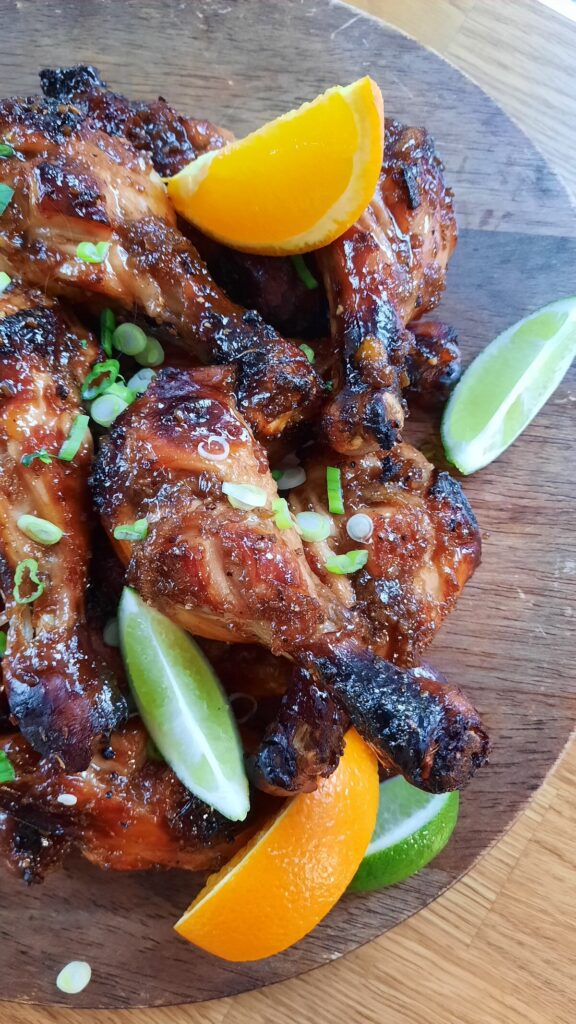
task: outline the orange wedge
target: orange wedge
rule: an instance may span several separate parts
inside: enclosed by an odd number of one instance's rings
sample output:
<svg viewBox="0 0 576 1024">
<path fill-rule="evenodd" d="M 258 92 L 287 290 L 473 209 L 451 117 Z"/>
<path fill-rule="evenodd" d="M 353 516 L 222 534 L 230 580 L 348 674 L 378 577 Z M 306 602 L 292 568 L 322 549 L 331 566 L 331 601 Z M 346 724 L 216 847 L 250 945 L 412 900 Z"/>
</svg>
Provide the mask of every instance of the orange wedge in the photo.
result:
<svg viewBox="0 0 576 1024">
<path fill-rule="evenodd" d="M 334 905 L 347 887 L 362 859 L 374 830 L 378 805 L 379 786 L 377 764 L 374 755 L 353 729 L 346 736 L 345 751 L 335 772 L 328 778 L 321 781 L 316 792 L 298 795 L 222 869 L 210 877 L 206 885 L 174 927 L 181 936 L 214 955 L 235 962 L 256 960 L 271 956 L 287 948 L 312 930 Z"/>
<path fill-rule="evenodd" d="M 243 251 L 266 254 L 299 253 L 318 248 L 332 241 L 351 226 L 370 202 L 376 186 L 382 163 L 384 122 L 382 94 L 374 81 L 366 76 L 346 87 L 333 87 L 311 102 L 272 121 L 240 141 L 201 156 L 168 181 L 168 192 L 177 211 L 206 234 L 232 247 Z"/>
</svg>

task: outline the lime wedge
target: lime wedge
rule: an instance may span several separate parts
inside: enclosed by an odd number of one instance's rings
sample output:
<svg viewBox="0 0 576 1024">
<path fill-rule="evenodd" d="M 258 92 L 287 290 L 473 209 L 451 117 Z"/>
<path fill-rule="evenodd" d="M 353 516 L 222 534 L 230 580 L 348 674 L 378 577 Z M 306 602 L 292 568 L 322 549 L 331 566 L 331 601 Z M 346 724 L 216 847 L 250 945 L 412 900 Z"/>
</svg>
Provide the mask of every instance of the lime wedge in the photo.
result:
<svg viewBox="0 0 576 1024">
<path fill-rule="evenodd" d="M 470 365 L 452 394 L 444 412 L 441 430 L 445 450 L 449 460 L 464 474 L 469 474 L 485 466 L 499 456 L 528 425 L 561 382 L 576 354 L 576 296 L 554 302 L 510 327 L 489 344 Z"/>
<path fill-rule="evenodd" d="M 399 776 L 381 783 L 378 813 L 374 833 L 365 855 L 350 886 L 352 891 L 366 891 L 391 885 L 402 881 L 419 871 L 441 851 L 448 841 L 457 823 L 459 804 L 459 792 L 452 792 L 438 795 L 426 793 L 414 787 Z"/>
<path fill-rule="evenodd" d="M 133 589 L 125 588 L 120 603 L 118 617 L 121 649 L 130 685 L 143 721 L 156 746 L 186 788 L 231 820 L 243 820 L 249 811 L 249 789 L 244 767 L 243 754 L 234 719 L 227 697 L 207 660 L 190 635 L 143 601 Z"/>
</svg>

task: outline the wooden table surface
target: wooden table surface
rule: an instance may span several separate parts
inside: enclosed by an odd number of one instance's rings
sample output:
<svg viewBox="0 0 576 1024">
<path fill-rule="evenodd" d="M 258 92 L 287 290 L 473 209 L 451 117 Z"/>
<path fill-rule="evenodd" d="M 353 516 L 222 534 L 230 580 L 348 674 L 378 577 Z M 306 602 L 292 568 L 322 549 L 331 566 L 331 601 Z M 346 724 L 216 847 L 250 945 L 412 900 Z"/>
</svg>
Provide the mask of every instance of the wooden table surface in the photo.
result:
<svg viewBox="0 0 576 1024">
<path fill-rule="evenodd" d="M 572 746 L 510 832 L 461 882 L 426 909 L 385 936 L 332 965 L 265 990 L 194 1007 L 143 1011 L 99 1012 L 0 1005 L 0 1024 L 120 1024 L 255 1024 L 369 1022 L 391 1024 L 570 1024 L 576 1019 L 575 935 L 576 905 L 576 745 Z M 523 127 L 572 191 L 576 193 L 576 78 L 574 71 L 576 24 L 535 0 L 357 0 L 356 6 L 389 21 L 443 55 L 474 78 Z"/>
</svg>

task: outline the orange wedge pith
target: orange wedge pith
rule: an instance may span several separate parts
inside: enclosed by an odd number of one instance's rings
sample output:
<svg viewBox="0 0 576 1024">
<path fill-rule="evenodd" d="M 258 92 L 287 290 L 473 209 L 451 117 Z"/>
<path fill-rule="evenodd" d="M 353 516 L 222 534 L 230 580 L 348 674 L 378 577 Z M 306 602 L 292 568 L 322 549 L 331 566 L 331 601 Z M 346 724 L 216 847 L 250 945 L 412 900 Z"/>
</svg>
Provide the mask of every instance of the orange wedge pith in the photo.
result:
<svg viewBox="0 0 576 1024">
<path fill-rule="evenodd" d="M 374 755 L 353 729 L 347 733 L 345 751 L 335 772 L 321 782 L 316 792 L 302 794 L 291 800 L 265 828 L 218 873 L 210 877 L 204 888 L 175 926 L 180 935 L 214 955 L 235 962 L 262 959 L 284 950 L 307 934 L 329 911 L 345 890 L 353 877 L 371 839 L 376 819 L 379 786 L 377 765 Z"/>
<path fill-rule="evenodd" d="M 367 76 L 346 87 L 333 87 L 313 101 L 270 122 L 245 138 L 222 149 L 201 156 L 168 181 L 168 192 L 177 211 L 208 235 L 236 249 L 264 254 L 299 253 L 318 248 L 336 238 L 355 222 L 372 199 L 382 162 L 384 122 L 382 94 L 374 81 Z"/>
</svg>

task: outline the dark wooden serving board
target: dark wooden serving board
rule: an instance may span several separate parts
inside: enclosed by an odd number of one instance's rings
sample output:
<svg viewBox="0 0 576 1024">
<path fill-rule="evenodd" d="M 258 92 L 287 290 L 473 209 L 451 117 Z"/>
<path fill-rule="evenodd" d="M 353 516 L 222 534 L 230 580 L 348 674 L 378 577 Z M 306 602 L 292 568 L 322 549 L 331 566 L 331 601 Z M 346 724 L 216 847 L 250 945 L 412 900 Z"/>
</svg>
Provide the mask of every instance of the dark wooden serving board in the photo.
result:
<svg viewBox="0 0 576 1024">
<path fill-rule="evenodd" d="M 575 407 L 573 378 L 567 379 L 521 440 L 497 462 L 465 483 L 484 530 L 484 562 L 440 636 L 430 657 L 470 692 L 490 725 L 494 746 L 492 761 L 464 795 L 461 823 L 451 844 L 433 866 L 405 884 L 377 894 L 345 897 L 315 933 L 287 953 L 256 965 L 229 965 L 198 952 L 173 935 L 171 925 L 193 894 L 191 879 L 183 873 L 114 876 L 77 862 L 32 890 L 0 874 L 0 973 L 2 998 L 50 1003 L 67 1000 L 53 986 L 58 969 L 70 959 L 87 959 L 93 967 L 93 983 L 73 1001 L 76 1006 L 122 1007 L 196 1001 L 237 993 L 295 975 L 332 959 L 377 936 L 427 904 L 458 877 L 501 835 L 562 752 L 576 719 L 574 612 Z M 388 114 L 430 128 L 456 193 L 461 236 L 439 315 L 458 327 L 467 361 L 504 327 L 548 301 L 576 292 L 576 217 L 566 193 L 537 150 L 492 101 L 461 73 L 410 39 L 344 5 L 323 0 L 159 0 L 112 2 L 108 0 L 0 0 L 0 94 L 35 91 L 40 66 L 90 61 L 100 66 L 111 86 L 136 97 L 165 96 L 188 112 L 214 119 L 241 134 L 330 86 L 370 73 L 382 87 Z"/>
</svg>

